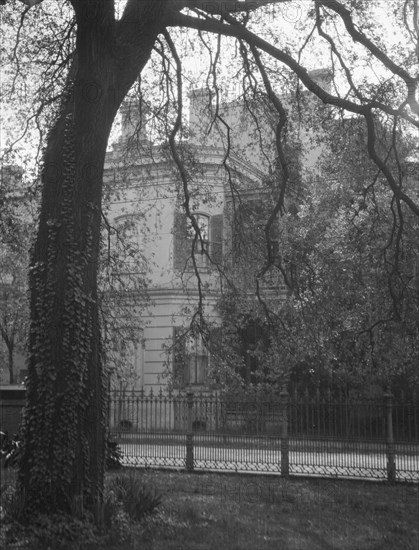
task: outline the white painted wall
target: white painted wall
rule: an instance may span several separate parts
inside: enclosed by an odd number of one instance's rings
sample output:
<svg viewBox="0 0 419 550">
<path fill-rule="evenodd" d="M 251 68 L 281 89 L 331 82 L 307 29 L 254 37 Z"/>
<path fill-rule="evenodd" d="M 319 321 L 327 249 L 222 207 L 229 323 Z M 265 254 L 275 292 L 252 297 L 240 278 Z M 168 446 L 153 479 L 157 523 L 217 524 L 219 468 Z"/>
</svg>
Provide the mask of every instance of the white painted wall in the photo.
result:
<svg viewBox="0 0 419 550">
<path fill-rule="evenodd" d="M 142 317 L 143 341 L 141 352 L 137 351 L 138 381 L 135 388 L 160 388 L 167 384 L 166 372 L 171 369 L 171 358 L 169 350 L 172 341 L 173 327 L 185 325 L 190 321 L 184 311 L 187 305 L 192 312 L 197 303 L 196 278 L 192 273 L 182 275 L 173 269 L 174 237 L 173 233 L 175 207 L 185 199 L 179 200 L 180 186 L 173 167 L 157 148 L 146 141 L 147 129 L 143 127 L 142 131 L 144 151 L 131 158 L 125 168 L 120 162 L 122 143 L 118 144 L 108 157 L 105 172 L 105 181 L 112 186 L 113 196 L 110 218 L 116 223 L 120 217 L 130 215 L 136 220 L 141 251 L 148 260 L 150 269 L 150 283 L 148 291 L 151 301 Z M 209 215 L 222 214 L 225 203 L 225 196 L 228 191 L 226 172 L 222 165 L 226 143 L 226 128 L 217 123 L 209 130 L 212 115 L 208 93 L 199 90 L 191 93 L 190 112 L 190 144 L 194 149 L 195 157 L 201 167 L 201 176 L 190 184 L 191 194 L 199 190 L 199 195 L 192 201 L 191 209 L 196 212 L 203 212 Z M 275 147 L 267 148 L 268 160 L 263 154 L 255 139 L 255 124 L 248 112 L 239 101 L 221 107 L 222 116 L 232 128 L 232 153 L 228 163 L 234 173 L 235 183 L 243 188 L 257 188 L 276 155 Z M 313 133 L 307 128 L 300 133 L 305 153 L 305 169 L 310 172 L 315 166 L 322 148 L 312 146 Z M 215 305 L 217 289 L 217 278 L 206 272 L 202 272 L 203 279 L 211 284 L 214 293 L 206 302 L 206 314 L 213 319 L 218 319 Z M 271 143 L 274 133 L 267 121 L 259 118 L 265 144 Z M 123 134 L 124 140 L 129 133 L 128 125 Z"/>
</svg>

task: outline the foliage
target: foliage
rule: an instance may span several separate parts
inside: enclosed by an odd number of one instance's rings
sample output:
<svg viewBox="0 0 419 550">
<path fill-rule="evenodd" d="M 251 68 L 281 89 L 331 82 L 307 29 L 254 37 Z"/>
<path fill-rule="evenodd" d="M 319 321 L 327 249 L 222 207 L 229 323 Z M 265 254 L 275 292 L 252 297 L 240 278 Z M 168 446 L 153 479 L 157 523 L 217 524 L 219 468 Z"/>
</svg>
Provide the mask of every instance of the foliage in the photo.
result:
<svg viewBox="0 0 419 550">
<path fill-rule="evenodd" d="M 14 365 L 17 352 L 22 353 L 27 349 L 27 337 L 29 322 L 27 276 L 28 253 L 33 234 L 34 226 L 33 219 L 35 207 L 35 202 L 30 192 L 22 180 L 22 168 L 11 165 L 4 165 L 1 170 L 0 201 L 2 208 L 2 214 L 0 218 L 0 257 L 1 261 L 0 280 L 0 369 L 3 364 L 7 366 L 9 383 L 13 384 L 18 382 L 17 373 Z"/>
<path fill-rule="evenodd" d="M 107 441 L 107 447 L 106 464 L 108 470 L 117 470 L 122 468 L 122 459 L 123 457 L 121 449 L 118 443 L 108 438 Z"/>
<path fill-rule="evenodd" d="M 10 440 L 7 435 L 1 440 L 0 456 L 2 460 L 4 458 L 3 464 L 5 469 L 6 468 L 14 467 L 18 466 L 19 459 L 21 455 L 21 447 L 18 435 L 14 435 Z"/>
<path fill-rule="evenodd" d="M 110 480 L 108 487 L 109 503 L 104 505 L 107 506 L 107 513 L 109 513 L 116 504 L 122 504 L 122 509 L 132 521 L 140 521 L 146 516 L 154 513 L 161 502 L 161 495 L 157 494 L 156 491 L 144 483 L 141 475 L 134 471 L 126 473 L 118 474 Z"/>
<path fill-rule="evenodd" d="M 417 245 L 417 219 L 407 208 L 399 207 L 403 225 L 402 233 L 394 226 L 395 206 L 382 179 L 371 186 L 367 174 L 372 168 L 367 158 L 361 158 L 353 144 L 353 139 L 340 133 L 339 138 L 344 149 L 342 163 L 336 166 L 333 151 L 323 153 L 324 175 L 315 177 L 299 201 L 297 213 L 287 212 L 279 221 L 278 234 L 280 239 L 279 264 L 287 283 L 289 295 L 278 300 L 282 288 L 260 290 L 260 305 L 256 309 L 247 294 L 248 279 L 236 277 L 237 287 L 234 294 L 226 294 L 219 304 L 223 317 L 223 342 L 218 354 L 224 361 L 230 357 L 230 370 L 240 372 L 250 355 L 254 357 L 255 368 L 253 384 L 281 385 L 290 380 L 310 380 L 310 384 L 333 383 L 367 388 L 376 385 L 384 389 L 388 385 L 407 386 L 418 382 L 416 365 L 419 358 L 418 335 Z M 261 338 L 253 343 L 253 348 L 245 347 L 250 338 L 241 332 L 246 325 L 254 325 L 255 321 L 262 325 L 269 342 Z M 406 174 L 402 185 L 415 196 L 414 180 Z M 260 263 L 253 261 L 245 272 L 248 277 L 252 266 L 258 267 Z M 247 230 L 252 234 L 252 219 L 247 217 Z M 358 164 L 354 164 L 350 157 L 358 153 Z"/>
<path fill-rule="evenodd" d="M 83 548 L 102 548 L 110 545 L 127 544 L 136 539 L 142 528 L 145 519 L 155 514 L 161 503 L 161 497 L 151 487 L 150 483 L 146 483 L 138 472 L 116 474 L 107 481 L 103 505 L 103 524 L 102 529 L 93 523 L 89 515 L 79 518 L 70 515 L 56 514 L 45 515 L 37 513 L 28 525 L 15 521 L 20 515 L 23 506 L 23 502 L 13 484 L 9 484 L 4 487 L 0 495 L 1 503 L 1 519 L 4 526 L 1 542 L 10 545 L 16 544 L 21 546 L 33 548 L 72 548 L 76 545 L 83 545 Z"/>
</svg>

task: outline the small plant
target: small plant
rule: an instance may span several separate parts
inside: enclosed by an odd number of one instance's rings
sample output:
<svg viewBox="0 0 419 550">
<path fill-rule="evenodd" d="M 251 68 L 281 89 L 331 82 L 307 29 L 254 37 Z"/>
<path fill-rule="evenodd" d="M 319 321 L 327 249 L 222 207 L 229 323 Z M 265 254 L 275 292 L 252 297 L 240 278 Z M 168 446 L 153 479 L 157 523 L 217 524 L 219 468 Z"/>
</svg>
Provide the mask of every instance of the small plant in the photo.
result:
<svg viewBox="0 0 419 550">
<path fill-rule="evenodd" d="M 12 520 L 18 517 L 21 511 L 22 507 L 22 499 L 16 490 L 14 484 L 9 484 L 2 489 L 0 495 L 0 521 Z"/>
<path fill-rule="evenodd" d="M 19 436 L 16 434 L 10 439 L 7 434 L 0 432 L 1 437 L 0 438 L 1 447 L 0 450 L 0 456 L 4 461 L 4 468 L 16 467 L 20 458 L 22 449 L 20 443 Z"/>
<path fill-rule="evenodd" d="M 127 514 L 130 519 L 138 522 L 147 516 L 153 514 L 161 502 L 161 496 L 148 486 L 144 482 L 138 473 L 129 472 L 117 475 L 111 481 L 108 488 L 108 498 L 104 501 L 108 503 L 105 506 L 105 515 L 110 513 L 112 509 L 117 510 L 120 502 L 123 511 Z"/>
<path fill-rule="evenodd" d="M 122 459 L 123 457 L 121 449 L 117 442 L 107 438 L 106 447 L 106 470 L 116 470 L 122 468 Z"/>
</svg>

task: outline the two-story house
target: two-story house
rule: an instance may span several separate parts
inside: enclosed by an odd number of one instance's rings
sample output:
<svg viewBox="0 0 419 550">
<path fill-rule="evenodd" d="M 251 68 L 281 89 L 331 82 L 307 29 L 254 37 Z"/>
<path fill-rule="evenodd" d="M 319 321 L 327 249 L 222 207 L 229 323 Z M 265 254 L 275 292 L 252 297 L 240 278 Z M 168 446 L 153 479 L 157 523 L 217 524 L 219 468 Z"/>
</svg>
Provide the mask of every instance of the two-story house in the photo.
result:
<svg viewBox="0 0 419 550">
<path fill-rule="evenodd" d="M 210 325 L 220 321 L 217 306 L 225 275 L 242 277 L 251 292 L 256 267 L 249 264 L 263 261 L 260 250 L 247 251 L 237 220 L 256 218 L 265 197 L 274 201 L 266 183 L 275 168 L 274 126 L 256 103 L 250 106 L 240 101 L 219 105 L 218 117 L 214 117 L 214 106 L 207 90 L 194 90 L 190 93 L 189 138 L 176 146 L 179 157 L 186 168 L 187 180 L 183 179 L 166 143 L 152 143 L 147 110 L 125 106 L 122 113 L 122 133 L 107 158 L 104 180 L 110 192 L 109 225 L 120 230 L 120 238 L 132 240 L 147 272 L 136 273 L 135 261 L 131 271 L 125 267 L 127 281 L 137 275 L 149 279 L 146 291 L 147 301 L 141 309 L 141 327 L 132 343 L 130 357 L 133 377 L 124 387 L 139 389 L 159 389 L 174 381 L 179 386 L 190 384 L 198 388 L 205 388 L 208 382 L 207 375 L 211 358 L 199 333 L 190 333 L 182 339 L 195 315 L 201 314 Z M 318 143 L 313 141 L 309 129 L 303 128 L 298 135 L 303 145 L 302 166 L 298 178 L 314 170 L 319 153 Z M 285 291 L 280 273 L 267 270 L 264 281 L 265 291 Z M 279 247 L 273 226 L 270 245 L 274 252 Z M 185 184 L 189 198 L 188 206 L 193 222 L 185 210 Z M 241 247 L 242 263 L 233 261 Z M 127 141 L 136 143 L 126 154 Z M 319 79 L 325 79 L 325 72 L 319 72 Z M 114 388 L 122 384 L 114 378 Z"/>
</svg>

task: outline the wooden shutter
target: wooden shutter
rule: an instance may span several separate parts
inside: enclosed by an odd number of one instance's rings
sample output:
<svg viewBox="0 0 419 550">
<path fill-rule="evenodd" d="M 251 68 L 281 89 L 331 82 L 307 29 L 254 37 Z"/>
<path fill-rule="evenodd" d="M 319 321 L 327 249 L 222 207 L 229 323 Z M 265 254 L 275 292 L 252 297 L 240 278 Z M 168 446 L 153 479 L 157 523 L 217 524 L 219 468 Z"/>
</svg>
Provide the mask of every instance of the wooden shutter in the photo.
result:
<svg viewBox="0 0 419 550">
<path fill-rule="evenodd" d="M 174 215 L 173 242 L 173 266 L 175 270 L 185 271 L 189 259 L 191 255 L 192 245 L 191 239 L 189 238 L 187 228 L 187 219 L 186 214 L 178 209 L 176 209 Z"/>
<path fill-rule="evenodd" d="M 211 244 L 210 253 L 212 261 L 217 264 L 221 264 L 223 259 L 223 214 L 211 216 L 210 227 L 211 234 L 210 236 Z"/>
<path fill-rule="evenodd" d="M 186 344 L 185 339 L 182 339 L 181 336 L 185 329 L 182 327 L 173 327 L 173 374 L 174 386 L 178 388 L 184 387 L 189 382 L 187 368 L 187 361 Z"/>
</svg>

